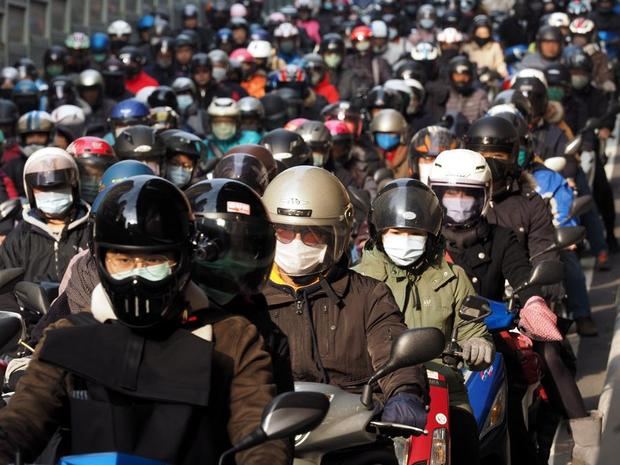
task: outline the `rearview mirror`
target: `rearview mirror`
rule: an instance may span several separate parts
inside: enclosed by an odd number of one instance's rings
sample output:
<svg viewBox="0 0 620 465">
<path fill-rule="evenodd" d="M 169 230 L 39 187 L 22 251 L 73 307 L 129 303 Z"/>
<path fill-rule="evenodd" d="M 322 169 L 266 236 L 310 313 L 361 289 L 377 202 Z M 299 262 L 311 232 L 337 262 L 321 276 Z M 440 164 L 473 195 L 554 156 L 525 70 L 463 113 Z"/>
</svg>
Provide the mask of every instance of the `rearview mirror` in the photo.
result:
<svg viewBox="0 0 620 465">
<path fill-rule="evenodd" d="M 22 207 L 20 199 L 16 198 L 17 199 L 12 199 L 4 201 L 5 202 L 0 203 L 0 220 L 3 220 L 11 216 L 17 212 Z"/>
<path fill-rule="evenodd" d="M 17 301 L 21 308 L 31 310 L 41 315 L 45 315 L 49 308 L 50 302 L 42 287 L 40 285 L 30 282 L 20 282 L 16 284 L 14 291 Z"/>
<path fill-rule="evenodd" d="M 561 172 L 566 166 L 566 159 L 563 155 L 558 157 L 551 157 L 544 160 L 544 165 L 549 169 L 556 172 Z"/>
<path fill-rule="evenodd" d="M 489 302 L 484 298 L 477 296 L 467 296 L 464 300 L 459 312 L 459 316 L 468 323 L 481 320 L 490 315 L 491 311 Z"/>
<path fill-rule="evenodd" d="M 364 389 L 362 396 L 362 403 L 368 408 L 372 408 L 372 385 L 378 380 L 399 369 L 429 361 L 439 356 L 442 352 L 445 346 L 445 341 L 443 333 L 437 328 L 431 327 L 411 329 L 405 331 L 398 336 L 392 345 L 390 356 L 387 363 L 376 372 L 369 380 Z"/>
<path fill-rule="evenodd" d="M 23 335 L 24 331 L 24 324 L 21 316 L 17 313 L 4 311 L 0 311 L 0 353 L 5 353 L 15 351 L 19 342 Z"/>
<path fill-rule="evenodd" d="M 227 457 L 233 454 L 250 448 L 263 443 L 269 440 L 282 439 L 305 433 L 317 427 L 323 420 L 330 406 L 329 399 L 324 394 L 316 392 L 286 392 L 275 397 L 265 408 L 263 412 L 260 426 L 232 448 L 220 456 L 219 465 L 223 465 Z"/>
<path fill-rule="evenodd" d="M 564 274 L 564 266 L 561 261 L 553 260 L 544 260 L 535 265 L 528 280 L 530 285 L 551 285 L 562 281 Z"/>
<path fill-rule="evenodd" d="M 574 198 L 570 210 L 570 218 L 576 218 L 588 212 L 592 208 L 593 204 L 593 199 L 592 195 L 585 195 Z"/>
<path fill-rule="evenodd" d="M 570 246 L 580 243 L 585 238 L 586 232 L 585 227 L 581 226 L 567 226 L 557 228 L 555 232 L 555 241 L 559 249 L 563 249 Z"/>
<path fill-rule="evenodd" d="M 567 155 L 571 156 L 577 154 L 581 148 L 582 142 L 582 137 L 579 135 L 566 145 L 565 149 L 564 154 Z"/>
</svg>

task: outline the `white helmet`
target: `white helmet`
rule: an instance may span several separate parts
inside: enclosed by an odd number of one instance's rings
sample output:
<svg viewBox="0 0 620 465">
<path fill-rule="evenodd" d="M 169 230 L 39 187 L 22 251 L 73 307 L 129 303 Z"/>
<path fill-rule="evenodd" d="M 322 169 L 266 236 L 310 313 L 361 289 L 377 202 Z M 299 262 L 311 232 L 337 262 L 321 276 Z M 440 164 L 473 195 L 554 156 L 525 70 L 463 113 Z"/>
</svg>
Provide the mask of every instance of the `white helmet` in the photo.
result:
<svg viewBox="0 0 620 465">
<path fill-rule="evenodd" d="M 316 7 L 315 1 L 311 0 L 295 0 L 294 5 L 295 8 L 299 10 L 300 9 L 305 9 L 303 8 L 309 9 L 313 11 L 315 11 Z"/>
<path fill-rule="evenodd" d="M 388 38 L 388 29 L 387 25 L 384 21 L 380 20 L 373 20 L 370 26 L 372 34 L 372 37 L 377 38 Z"/>
<path fill-rule="evenodd" d="M 510 83 L 512 87 L 517 79 L 522 78 L 535 78 L 542 82 L 547 89 L 548 85 L 547 80 L 543 71 L 537 69 L 531 68 L 527 68 L 520 71 L 515 75 L 512 78 Z"/>
<path fill-rule="evenodd" d="M 155 86 L 146 86 L 139 90 L 136 94 L 134 98 L 136 100 L 148 106 L 148 100 L 149 96 L 158 88 Z"/>
<path fill-rule="evenodd" d="M 84 124 L 86 119 L 84 111 L 80 107 L 73 105 L 61 105 L 52 111 L 51 115 L 52 119 L 56 126 L 79 126 Z"/>
<path fill-rule="evenodd" d="M 269 58 L 272 54 L 272 47 L 269 41 L 261 40 L 252 40 L 248 45 L 247 49 L 250 54 L 256 59 L 265 59 Z"/>
<path fill-rule="evenodd" d="M 286 38 L 297 37 L 299 34 L 297 27 L 290 23 L 285 22 L 277 26 L 274 32 L 274 37 L 279 39 Z"/>
<path fill-rule="evenodd" d="M 440 43 L 451 44 L 455 44 L 463 42 L 464 38 L 463 34 L 455 28 L 449 27 L 440 31 L 437 35 L 437 41 Z"/>
<path fill-rule="evenodd" d="M 428 42 L 420 42 L 414 46 L 411 51 L 411 56 L 414 61 L 432 61 L 437 60 L 441 52 L 439 48 L 435 44 Z"/>
<path fill-rule="evenodd" d="M 246 17 L 248 13 L 247 9 L 243 4 L 239 3 L 236 3 L 231 6 L 230 11 L 230 17 L 232 18 L 239 17 L 244 18 Z"/>
<path fill-rule="evenodd" d="M 116 37 L 120 37 L 126 35 L 131 35 L 132 29 L 129 23 L 123 20 L 115 20 L 108 26 L 107 31 L 108 35 Z"/>
<path fill-rule="evenodd" d="M 475 225 L 481 216 L 485 214 L 491 197 L 492 181 L 491 171 L 485 159 L 480 153 L 465 149 L 454 149 L 441 152 L 434 161 L 429 178 L 429 186 L 437 196 L 444 211 L 444 226 L 466 228 Z"/>
<path fill-rule="evenodd" d="M 570 19 L 568 15 L 564 12 L 552 12 L 549 16 L 546 23 L 550 26 L 562 28 L 560 27 L 568 27 L 570 23 Z"/>
<path fill-rule="evenodd" d="M 233 117 L 235 118 L 240 116 L 240 112 L 239 108 L 237 104 L 233 99 L 226 97 L 222 97 L 220 98 L 214 98 L 208 108 L 207 112 L 210 117 Z"/>
</svg>

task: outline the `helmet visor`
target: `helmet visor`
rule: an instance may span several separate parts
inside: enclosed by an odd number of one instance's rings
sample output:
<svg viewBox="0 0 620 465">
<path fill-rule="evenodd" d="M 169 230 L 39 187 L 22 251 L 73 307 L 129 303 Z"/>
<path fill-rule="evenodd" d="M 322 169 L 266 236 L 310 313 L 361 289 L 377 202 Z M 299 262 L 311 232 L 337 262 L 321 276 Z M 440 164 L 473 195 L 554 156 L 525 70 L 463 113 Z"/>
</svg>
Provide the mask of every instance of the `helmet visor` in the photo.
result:
<svg viewBox="0 0 620 465">
<path fill-rule="evenodd" d="M 443 211 L 444 217 L 444 224 L 448 226 L 467 227 L 477 222 L 482 214 L 486 203 L 486 192 L 483 186 L 450 185 L 432 183 L 431 187 L 437 196 Z"/>
</svg>

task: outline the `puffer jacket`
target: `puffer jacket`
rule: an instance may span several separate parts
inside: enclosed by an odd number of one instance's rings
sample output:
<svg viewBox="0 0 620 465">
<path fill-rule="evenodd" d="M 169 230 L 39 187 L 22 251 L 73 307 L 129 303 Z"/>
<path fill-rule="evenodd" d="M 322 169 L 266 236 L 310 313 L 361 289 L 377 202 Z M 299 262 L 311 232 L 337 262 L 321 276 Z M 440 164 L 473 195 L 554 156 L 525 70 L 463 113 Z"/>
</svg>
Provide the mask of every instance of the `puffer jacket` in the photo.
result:
<svg viewBox="0 0 620 465">
<path fill-rule="evenodd" d="M 326 277 L 311 285 L 296 289 L 284 284 L 275 264 L 269 283 L 263 291 L 271 319 L 288 338 L 294 381 L 329 383 L 351 392 L 360 392 L 372 374 L 387 361 L 394 338 L 407 329 L 389 288 L 383 283 L 346 269 L 346 261 L 341 261 Z M 398 370 L 378 382 L 385 399 L 400 391 L 407 390 L 426 398 L 428 393 L 425 372 L 419 365 Z"/>
<path fill-rule="evenodd" d="M 385 283 L 391 290 L 409 328 L 435 327 L 441 330 L 448 341 L 452 333 L 453 327 L 462 321 L 458 313 L 466 297 L 476 294 L 469 279 L 461 267 L 447 263 L 443 257 L 439 263 L 425 267 L 420 273 L 414 274 L 404 268 L 397 266 L 380 250 L 375 246 L 367 246 L 363 253 L 361 262 L 352 269 L 366 276 L 374 278 Z M 443 365 L 439 358 L 430 363 L 426 363 L 427 367 L 440 372 L 445 376 L 449 384 L 451 405 L 470 409 L 467 395 L 461 373 Z M 484 338 L 492 343 L 492 339 L 484 323 L 475 323 L 462 326 L 458 332 L 457 341 L 462 342 L 474 337 Z"/>
<path fill-rule="evenodd" d="M 446 112 L 462 113 L 469 122 L 472 123 L 485 114 L 489 107 L 488 94 L 482 89 L 478 88 L 468 95 L 464 95 L 457 92 L 453 89 L 450 90 L 449 96 L 445 106 Z"/>
<path fill-rule="evenodd" d="M 60 282 L 71 259 L 82 249 L 87 248 L 88 230 L 87 226 L 90 207 L 83 201 L 79 212 L 74 220 L 66 225 L 61 231 L 56 232 L 39 218 L 36 210 L 31 210 L 28 206 L 24 206 L 23 220 L 6 238 L 0 247 L 0 268 L 24 268 L 23 280 L 37 283 L 44 282 Z"/>
<path fill-rule="evenodd" d="M 210 355 L 210 375 L 203 370 L 205 363 L 188 355 L 175 363 L 174 357 L 161 356 L 156 364 L 136 374 L 138 383 L 134 393 L 116 381 L 122 377 L 105 376 L 119 362 L 122 369 L 132 368 L 129 357 L 117 360 L 102 371 L 95 363 L 87 364 L 84 369 L 94 374 L 86 381 L 87 391 L 81 391 L 84 381 L 74 368 L 67 370 L 60 366 L 85 366 L 81 358 L 72 357 L 71 353 L 88 354 L 86 360 L 106 360 L 106 354 L 93 354 L 96 349 L 83 334 L 110 335 L 124 343 L 126 339 L 118 338 L 120 325 L 110 321 L 115 318 L 102 285 L 94 289 L 92 299 L 92 316 L 88 325 L 76 327 L 75 320 L 60 320 L 48 328 L 15 392 L 10 405 L 0 410 L 0 426 L 12 442 L 0 440 L 0 463 L 10 463 L 13 458 L 15 444 L 19 447 L 28 461 L 34 461 L 55 430 L 56 425 L 66 423 L 71 403 L 74 421 L 86 421 L 86 431 L 72 431 L 73 438 L 82 440 L 81 444 L 104 445 L 111 440 L 105 421 L 115 423 L 116 428 L 134 430 L 139 436 L 134 441 L 121 436 L 112 440 L 122 451 L 176 464 L 205 463 L 205 453 L 214 455 L 206 462 L 210 463 L 232 444 L 236 444 L 259 424 L 263 409 L 275 394 L 269 355 L 263 349 L 263 342 L 255 327 L 244 318 L 212 310 L 202 310 L 207 297 L 191 282 L 186 289 L 185 298 L 192 318 L 166 338 L 146 339 L 142 360 L 148 360 L 149 351 L 177 350 L 181 347 L 208 348 L 207 343 L 212 345 L 206 355 Z M 84 411 L 101 408 L 105 401 L 93 401 L 94 396 L 109 391 L 117 393 L 109 399 L 117 413 L 123 409 L 122 398 L 136 398 L 142 409 L 153 408 L 157 414 L 141 419 L 150 429 L 136 421 L 121 423 L 112 415 L 104 415 L 98 419 L 101 437 L 91 434 L 98 429 L 89 427 L 92 418 L 84 418 Z M 236 455 L 237 463 L 285 465 L 292 459 L 287 441 L 271 441 L 265 444 Z M 187 418 L 193 419 L 191 424 L 182 423 Z M 191 371 L 193 366 L 201 368 L 200 372 Z M 136 408 L 132 418 L 140 418 Z M 89 389 L 92 385 L 101 386 L 96 390 Z M 169 420 L 168 424 L 162 426 L 162 420 Z M 158 392 L 150 398 L 148 392 Z M 204 431 L 210 432 L 205 436 L 199 435 Z M 175 365 L 166 368 L 166 363 Z M 178 398 L 176 402 L 167 399 Z"/>
</svg>

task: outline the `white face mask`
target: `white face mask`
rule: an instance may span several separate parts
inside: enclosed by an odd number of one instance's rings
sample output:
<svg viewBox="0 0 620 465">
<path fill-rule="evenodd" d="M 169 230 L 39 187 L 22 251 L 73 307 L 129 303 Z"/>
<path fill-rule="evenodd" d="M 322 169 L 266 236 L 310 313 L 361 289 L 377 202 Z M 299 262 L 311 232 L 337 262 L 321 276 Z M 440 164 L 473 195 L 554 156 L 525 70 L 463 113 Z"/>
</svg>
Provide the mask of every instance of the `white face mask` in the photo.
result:
<svg viewBox="0 0 620 465">
<path fill-rule="evenodd" d="M 385 233 L 382 238 L 383 249 L 394 264 L 404 267 L 408 266 L 416 262 L 424 254 L 427 238 L 426 236 L 407 234 L 395 234 Z"/>
<path fill-rule="evenodd" d="M 36 205 L 39 210 L 48 215 L 61 215 L 69 209 L 73 203 L 73 197 L 71 192 L 71 188 L 67 187 L 59 191 L 53 192 L 41 192 L 34 194 Z"/>
<path fill-rule="evenodd" d="M 119 281 L 127 278 L 135 276 L 143 278 L 149 281 L 157 282 L 162 280 L 171 275 L 172 271 L 170 264 L 167 262 L 161 264 L 144 267 L 140 267 L 125 271 L 116 273 L 112 273 L 110 274 L 112 278 Z"/>
<path fill-rule="evenodd" d="M 237 127 L 235 123 L 225 122 L 221 122 L 219 123 L 212 123 L 211 127 L 214 135 L 217 139 L 222 140 L 226 140 L 231 139 L 235 135 L 237 131 Z"/>
<path fill-rule="evenodd" d="M 304 276 L 312 273 L 324 260 L 327 249 L 327 243 L 316 247 L 305 245 L 301 240 L 297 238 L 287 244 L 277 241 L 274 261 L 283 272 L 290 276 Z"/>
<path fill-rule="evenodd" d="M 442 201 L 443 206 L 446 208 L 446 215 L 456 223 L 464 223 L 476 214 L 475 205 L 476 199 L 472 197 L 444 197 Z"/>
<path fill-rule="evenodd" d="M 179 109 L 179 110 L 183 111 L 185 110 L 193 104 L 193 97 L 190 95 L 186 94 L 182 94 L 177 96 L 177 102 Z"/>
<path fill-rule="evenodd" d="M 215 80 L 215 81 L 220 82 L 224 80 L 226 76 L 227 72 L 225 68 L 217 67 L 213 67 L 212 74 L 212 75 Z"/>
</svg>

